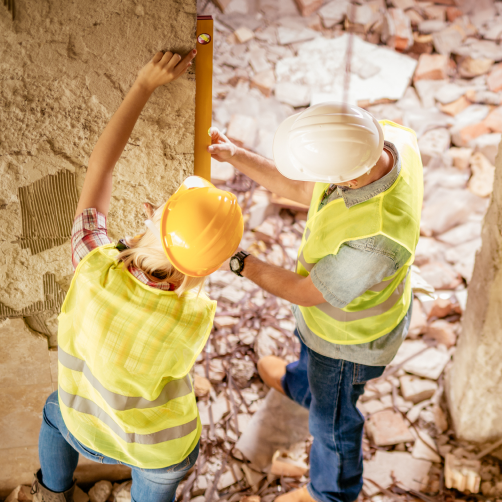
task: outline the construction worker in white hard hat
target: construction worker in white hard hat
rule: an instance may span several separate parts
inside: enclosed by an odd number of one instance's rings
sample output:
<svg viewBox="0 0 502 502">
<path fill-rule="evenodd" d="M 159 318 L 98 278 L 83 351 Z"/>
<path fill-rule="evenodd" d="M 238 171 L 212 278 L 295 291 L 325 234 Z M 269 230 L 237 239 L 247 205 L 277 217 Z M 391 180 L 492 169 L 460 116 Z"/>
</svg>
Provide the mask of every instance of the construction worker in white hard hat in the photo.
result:
<svg viewBox="0 0 502 502">
<path fill-rule="evenodd" d="M 275 295 L 291 302 L 297 325 L 296 334 L 301 340 L 301 354 L 299 360 L 289 365 L 278 357 L 270 356 L 259 359 L 258 370 L 264 382 L 309 409 L 309 428 L 314 439 L 310 454 L 310 483 L 304 487 L 277 497 L 277 502 L 351 502 L 357 499 L 362 487 L 362 444 L 364 417 L 355 405 L 367 381 L 381 376 L 387 364 L 391 362 L 407 333 L 411 317 L 412 295 L 409 270 L 419 237 L 419 226 L 423 194 L 422 165 L 415 134 L 412 130 L 388 121 L 377 122 L 365 109 L 342 103 L 324 103 L 309 108 L 286 119 L 276 132 L 273 147 L 274 162 L 234 145 L 220 132 L 213 130 L 210 151 L 216 160 L 227 162 L 274 193 L 310 206 L 294 272 L 266 263 L 241 250 L 230 259 L 230 269 Z"/>
<path fill-rule="evenodd" d="M 40 470 L 36 473 L 33 485 L 34 501 L 72 502 L 75 488 L 73 476 L 80 455 L 100 463 L 129 465 L 132 469 L 131 502 L 172 502 L 177 486 L 197 459 L 201 426 L 193 386 L 189 372 L 205 344 L 211 330 L 216 306 L 201 289 L 206 277 L 221 266 L 236 250 L 243 234 L 242 215 L 235 196 L 196 176 L 188 177 L 165 204 L 156 210 L 149 204 L 145 205 L 148 218 L 143 233 L 114 243 L 108 236 L 106 222 L 112 190 L 113 172 L 142 109 L 155 89 L 174 80 L 184 73 L 195 56 L 195 49 L 183 58 L 176 54 L 159 52 L 140 72 L 133 86 L 101 135 L 91 155 L 72 231 L 72 256 L 75 273 L 59 317 L 58 340 L 58 389 L 46 400 L 39 440 Z"/>
</svg>

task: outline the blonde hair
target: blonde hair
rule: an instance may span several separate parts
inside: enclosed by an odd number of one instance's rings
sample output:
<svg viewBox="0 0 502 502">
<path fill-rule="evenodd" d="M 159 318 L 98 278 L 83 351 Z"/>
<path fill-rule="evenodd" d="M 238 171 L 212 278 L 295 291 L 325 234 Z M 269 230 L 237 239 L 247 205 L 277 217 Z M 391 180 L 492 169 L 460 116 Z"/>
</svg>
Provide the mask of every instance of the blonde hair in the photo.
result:
<svg viewBox="0 0 502 502">
<path fill-rule="evenodd" d="M 133 237 L 126 237 L 126 243 L 129 248 L 121 252 L 116 259 L 124 264 L 126 268 L 133 266 L 143 271 L 150 281 L 157 283 L 169 283 L 177 286 L 175 292 L 180 296 L 186 291 L 196 288 L 201 291 L 205 281 L 205 277 L 190 277 L 178 271 L 171 263 L 162 248 L 157 236 L 149 229 L 144 232 Z M 157 228 L 160 228 L 160 222 L 164 205 L 156 209 L 151 220 Z"/>
</svg>

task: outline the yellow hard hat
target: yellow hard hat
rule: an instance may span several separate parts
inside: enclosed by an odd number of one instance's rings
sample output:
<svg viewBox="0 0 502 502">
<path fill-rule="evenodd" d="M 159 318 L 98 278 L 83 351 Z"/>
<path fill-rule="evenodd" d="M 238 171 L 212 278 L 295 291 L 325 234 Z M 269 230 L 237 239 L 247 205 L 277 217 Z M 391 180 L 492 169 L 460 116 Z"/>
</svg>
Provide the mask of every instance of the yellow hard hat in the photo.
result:
<svg viewBox="0 0 502 502">
<path fill-rule="evenodd" d="M 207 276 L 219 268 L 223 262 L 234 254 L 241 240 L 243 233 L 243 221 L 242 214 L 235 195 L 229 192 L 217 188 L 212 184 L 199 176 L 189 176 L 168 200 L 163 211 L 160 226 L 161 241 L 164 251 L 174 267 L 185 275 L 196 277 Z"/>
</svg>

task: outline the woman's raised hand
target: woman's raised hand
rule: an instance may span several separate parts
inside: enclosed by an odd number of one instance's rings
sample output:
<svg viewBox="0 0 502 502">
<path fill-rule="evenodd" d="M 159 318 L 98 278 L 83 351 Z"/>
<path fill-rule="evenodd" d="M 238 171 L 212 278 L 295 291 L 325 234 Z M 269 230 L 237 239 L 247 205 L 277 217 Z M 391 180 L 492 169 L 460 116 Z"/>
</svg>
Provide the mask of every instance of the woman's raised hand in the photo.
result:
<svg viewBox="0 0 502 502">
<path fill-rule="evenodd" d="M 142 86 L 151 93 L 158 87 L 166 84 L 178 78 L 185 72 L 192 63 L 197 52 L 195 49 L 186 54 L 183 58 L 178 54 L 174 54 L 171 52 L 160 52 L 156 53 L 152 60 L 148 63 L 139 71 L 136 83 Z"/>
</svg>

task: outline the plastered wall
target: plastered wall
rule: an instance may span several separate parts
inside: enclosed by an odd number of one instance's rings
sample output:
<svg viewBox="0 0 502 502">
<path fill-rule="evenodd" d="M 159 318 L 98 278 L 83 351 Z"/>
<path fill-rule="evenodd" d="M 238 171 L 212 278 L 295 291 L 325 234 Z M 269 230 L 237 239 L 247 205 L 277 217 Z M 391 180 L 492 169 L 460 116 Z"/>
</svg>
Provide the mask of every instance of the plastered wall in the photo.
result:
<svg viewBox="0 0 502 502">
<path fill-rule="evenodd" d="M 29 392 L 13 414 L 8 406 L 0 407 L 0 458 L 10 460 L 8 469 L 2 464 L 0 468 L 0 496 L 18 483 L 27 481 L 24 471 L 36 465 L 36 443 L 43 402 L 55 384 L 55 353 L 48 351 L 48 346 L 56 347 L 57 314 L 73 273 L 70 257 L 70 232 L 77 200 L 85 175 L 88 159 L 100 133 L 134 81 L 137 72 L 158 49 L 187 52 L 195 46 L 196 0 L 128 1 L 16 0 L 16 18 L 14 22 L 4 5 L 0 5 L 0 338 L 3 345 L 0 366 L 0 388 Z M 115 172 L 112 202 L 108 220 L 109 233 L 113 239 L 135 234 L 143 228 L 142 202 L 162 203 L 193 170 L 193 144 L 195 81 L 192 73 L 155 92 L 140 118 Z M 22 375 L 30 370 L 35 361 L 43 375 L 38 382 L 46 387 L 27 390 L 34 382 L 25 382 Z M 12 367 L 22 367 L 24 371 L 12 373 Z"/>
<path fill-rule="evenodd" d="M 482 246 L 477 254 L 472 279 L 469 285 L 467 304 L 462 323 L 462 331 L 453 360 L 453 365 L 447 377 L 447 394 L 450 412 L 457 436 L 462 439 L 482 443 L 502 439 L 502 395 L 500 391 L 502 383 L 502 194 L 502 142 L 497 155 L 494 187 L 489 207 L 484 221 L 482 233 Z"/>
</svg>

